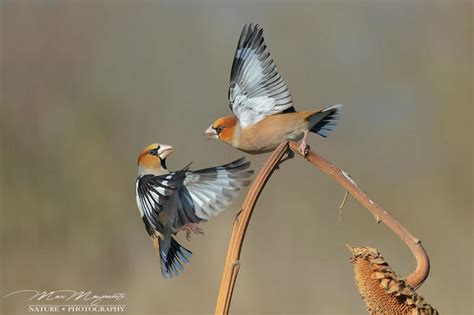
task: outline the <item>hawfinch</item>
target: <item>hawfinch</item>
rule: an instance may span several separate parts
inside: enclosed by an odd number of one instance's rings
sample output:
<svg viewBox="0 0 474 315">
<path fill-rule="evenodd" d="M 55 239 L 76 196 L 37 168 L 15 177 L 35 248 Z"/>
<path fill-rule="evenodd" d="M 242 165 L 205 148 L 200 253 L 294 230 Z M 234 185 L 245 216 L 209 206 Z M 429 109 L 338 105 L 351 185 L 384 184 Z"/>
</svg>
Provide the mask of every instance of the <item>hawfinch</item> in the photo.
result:
<svg viewBox="0 0 474 315">
<path fill-rule="evenodd" d="M 253 171 L 247 170 L 250 164 L 242 158 L 225 165 L 193 171 L 189 170 L 189 165 L 179 171 L 169 172 L 166 166 L 166 158 L 174 151 L 172 146 L 161 144 L 151 144 L 142 151 L 138 158 L 138 177 L 136 181 L 136 202 L 146 229 L 152 240 L 159 254 L 161 261 L 161 269 L 163 277 L 168 278 L 178 274 L 179 270 L 183 270 L 183 263 L 188 263 L 192 253 L 177 242 L 172 236 L 180 231 L 186 231 L 188 237 L 190 232 L 203 234 L 197 224 L 214 216 L 226 209 L 238 195 L 240 189 L 251 183 L 249 178 Z"/>
<path fill-rule="evenodd" d="M 282 142 L 288 140 L 298 141 L 302 140 L 300 147 L 301 152 L 306 155 L 309 150 L 306 141 L 308 132 L 316 133 L 323 137 L 327 137 L 334 128 L 340 116 L 342 105 L 336 105 L 322 109 L 297 112 L 293 106 L 292 97 L 284 81 L 278 72 L 263 38 L 263 29 L 258 25 L 244 25 L 237 47 L 232 64 L 228 94 L 229 105 L 234 115 L 217 119 L 205 132 L 209 139 L 218 139 L 242 151 L 253 154 L 257 154 L 272 151 Z"/>
</svg>

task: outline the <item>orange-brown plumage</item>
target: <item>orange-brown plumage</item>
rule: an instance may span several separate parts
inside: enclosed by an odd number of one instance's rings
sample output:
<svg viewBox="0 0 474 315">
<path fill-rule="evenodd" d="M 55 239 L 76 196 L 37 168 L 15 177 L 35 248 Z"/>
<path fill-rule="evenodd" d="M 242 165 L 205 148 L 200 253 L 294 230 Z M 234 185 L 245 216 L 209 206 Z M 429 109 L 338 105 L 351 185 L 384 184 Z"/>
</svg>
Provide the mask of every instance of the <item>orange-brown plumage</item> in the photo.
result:
<svg viewBox="0 0 474 315">
<path fill-rule="evenodd" d="M 138 169 L 140 174 L 149 174 L 160 175 L 168 173 L 168 170 L 166 169 L 165 162 L 166 159 L 174 150 L 172 146 L 163 144 L 153 143 L 144 148 L 140 153 L 137 160 Z"/>
<path fill-rule="evenodd" d="M 311 128 L 312 124 L 310 118 L 321 110 L 311 110 L 307 111 L 277 114 L 269 116 L 251 125 L 245 127 L 241 127 L 237 119 L 233 116 L 228 116 L 217 119 L 212 125 L 213 130 L 221 130 L 217 135 L 218 139 L 242 151 L 253 154 L 265 153 L 271 151 L 282 142 L 286 140 L 300 141 Z"/>
<path fill-rule="evenodd" d="M 238 122 L 235 116 L 226 116 L 220 118 L 213 123 L 212 127 L 216 132 L 218 134 L 218 138 L 222 141 L 230 144 L 231 143 L 235 136 L 236 127 Z"/>
<path fill-rule="evenodd" d="M 151 155 L 150 152 L 152 150 L 158 148 L 159 144 L 157 143 L 153 143 L 144 148 L 140 153 L 137 160 L 137 165 L 141 165 L 151 167 L 158 162 L 158 167 L 159 165 L 159 157 Z"/>
</svg>

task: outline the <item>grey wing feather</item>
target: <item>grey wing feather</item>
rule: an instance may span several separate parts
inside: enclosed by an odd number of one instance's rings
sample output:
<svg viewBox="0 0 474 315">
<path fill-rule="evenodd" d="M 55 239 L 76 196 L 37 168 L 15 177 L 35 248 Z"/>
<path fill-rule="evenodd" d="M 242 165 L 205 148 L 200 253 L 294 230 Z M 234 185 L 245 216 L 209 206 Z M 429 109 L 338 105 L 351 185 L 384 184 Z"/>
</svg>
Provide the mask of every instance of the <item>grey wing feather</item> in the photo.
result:
<svg viewBox="0 0 474 315">
<path fill-rule="evenodd" d="M 159 215 L 165 208 L 171 198 L 176 201 L 170 204 L 176 206 L 176 210 L 166 209 L 177 212 L 173 216 L 173 228 L 178 228 L 189 223 L 197 223 L 207 220 L 226 209 L 238 195 L 240 189 L 249 185 L 252 170 L 247 170 L 251 164 L 242 158 L 233 162 L 220 166 L 203 169 L 195 171 L 190 171 L 186 168 L 182 170 L 165 175 L 157 176 L 149 175 L 141 176 L 137 181 L 137 202 L 148 233 L 153 236 L 153 230 L 163 231 L 163 224 L 159 219 Z"/>
<path fill-rule="evenodd" d="M 244 25 L 234 57 L 231 71 L 230 84 L 228 93 L 229 105 L 242 126 L 246 126 L 255 123 L 269 115 L 285 112 L 293 108 L 292 97 L 284 81 L 281 77 L 264 41 L 263 34 L 263 29 L 258 25 Z"/>
<path fill-rule="evenodd" d="M 181 196 L 180 201 L 183 206 L 181 215 L 176 223 L 175 227 L 191 222 L 207 220 L 226 209 L 234 200 L 238 196 L 240 189 L 250 184 L 250 177 L 253 172 L 252 170 L 246 170 L 250 167 L 250 162 L 246 162 L 244 157 L 231 163 L 216 167 L 208 168 L 196 171 L 190 171 L 186 172 L 186 177 L 180 190 Z"/>
</svg>

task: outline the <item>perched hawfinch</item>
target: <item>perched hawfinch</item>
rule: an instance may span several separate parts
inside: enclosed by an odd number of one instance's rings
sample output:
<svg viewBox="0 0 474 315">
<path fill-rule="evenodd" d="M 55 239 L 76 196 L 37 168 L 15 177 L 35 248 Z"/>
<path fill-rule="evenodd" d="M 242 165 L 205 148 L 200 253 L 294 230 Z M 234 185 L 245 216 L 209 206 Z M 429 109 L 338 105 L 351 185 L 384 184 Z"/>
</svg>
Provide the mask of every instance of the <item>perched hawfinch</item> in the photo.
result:
<svg viewBox="0 0 474 315">
<path fill-rule="evenodd" d="M 228 94 L 229 105 L 234 115 L 220 118 L 213 123 L 205 132 L 209 139 L 218 139 L 242 151 L 253 154 L 257 154 L 272 151 L 282 142 L 287 140 L 302 141 L 300 148 L 301 152 L 306 155 L 310 147 L 305 143 L 308 132 L 316 133 L 323 137 L 327 137 L 334 128 L 340 116 L 342 105 L 336 105 L 322 109 L 296 112 L 292 101 L 292 97 L 284 81 L 278 72 L 263 38 L 263 29 L 258 25 L 249 24 L 244 26 L 240 37 L 232 64 Z"/>
<path fill-rule="evenodd" d="M 146 229 L 151 238 L 160 256 L 162 275 L 167 278 L 177 275 L 179 271 L 183 269 L 183 263 L 189 263 L 192 252 L 181 246 L 172 236 L 180 231 L 186 231 L 188 239 L 190 232 L 203 234 L 197 224 L 214 216 L 226 209 L 237 196 L 240 189 L 250 184 L 249 176 L 254 172 L 248 169 L 250 162 L 246 162 L 243 158 L 225 165 L 193 171 L 189 170 L 189 165 L 179 171 L 171 172 L 166 168 L 166 159 L 173 151 L 172 146 L 161 144 L 151 144 L 142 151 L 138 158 L 138 177 L 136 181 L 136 202 Z"/>
</svg>

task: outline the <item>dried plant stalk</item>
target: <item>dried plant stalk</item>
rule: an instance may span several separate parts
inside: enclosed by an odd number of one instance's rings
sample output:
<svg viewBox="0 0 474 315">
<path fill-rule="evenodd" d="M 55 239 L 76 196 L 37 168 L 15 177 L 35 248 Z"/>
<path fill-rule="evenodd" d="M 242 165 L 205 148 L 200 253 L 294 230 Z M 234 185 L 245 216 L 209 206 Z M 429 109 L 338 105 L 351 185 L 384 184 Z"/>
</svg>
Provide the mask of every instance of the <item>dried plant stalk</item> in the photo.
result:
<svg viewBox="0 0 474 315">
<path fill-rule="evenodd" d="M 412 287 L 406 284 L 404 280 L 400 279 L 376 249 L 369 247 L 355 247 L 347 246 L 352 253 L 351 261 L 354 265 L 355 279 L 356 285 L 367 306 L 368 311 L 372 314 L 387 314 L 402 315 L 400 314 L 425 315 L 438 314 L 437 310 L 425 302 L 422 296 L 418 295 Z"/>
<path fill-rule="evenodd" d="M 395 219 L 383 208 L 371 199 L 357 184 L 350 176 L 347 172 L 341 170 L 333 164 L 314 152 L 310 152 L 306 158 L 312 164 L 331 177 L 346 190 L 360 203 L 374 215 L 378 222 L 382 222 L 388 226 L 410 249 L 414 255 L 417 262 L 417 266 L 414 272 L 407 276 L 405 280 L 407 284 L 416 289 L 421 286 L 428 276 L 430 268 L 429 258 L 419 239 L 413 236 Z M 298 144 L 294 142 L 290 142 L 290 147 L 293 152 L 300 154 Z"/>
<path fill-rule="evenodd" d="M 290 149 L 295 153 L 300 154 L 298 144 L 290 141 L 282 143 L 271 155 L 255 180 L 245 199 L 243 207 L 241 211 L 237 216 L 234 224 L 226 260 L 215 310 L 215 314 L 228 314 L 237 275 L 240 268 L 240 254 L 245 234 L 253 209 L 258 198 L 266 183 L 286 152 Z M 430 269 L 429 259 L 419 239 L 414 237 L 397 221 L 385 210 L 370 198 L 355 182 L 349 175 L 319 155 L 311 152 L 305 157 L 308 161 L 325 173 L 329 175 L 375 216 L 378 222 L 383 222 L 412 250 L 417 262 L 417 267 L 415 271 L 405 278 L 405 283 L 415 289 L 421 286 L 427 277 Z"/>
<path fill-rule="evenodd" d="M 243 204 L 242 210 L 238 213 L 235 219 L 230 241 L 219 293 L 216 305 L 215 314 L 228 314 L 234 287 L 240 266 L 240 255 L 247 227 L 257 200 L 266 183 L 284 155 L 289 149 L 287 141 L 278 146 L 276 150 L 271 155 L 257 176 L 250 189 Z"/>
</svg>

